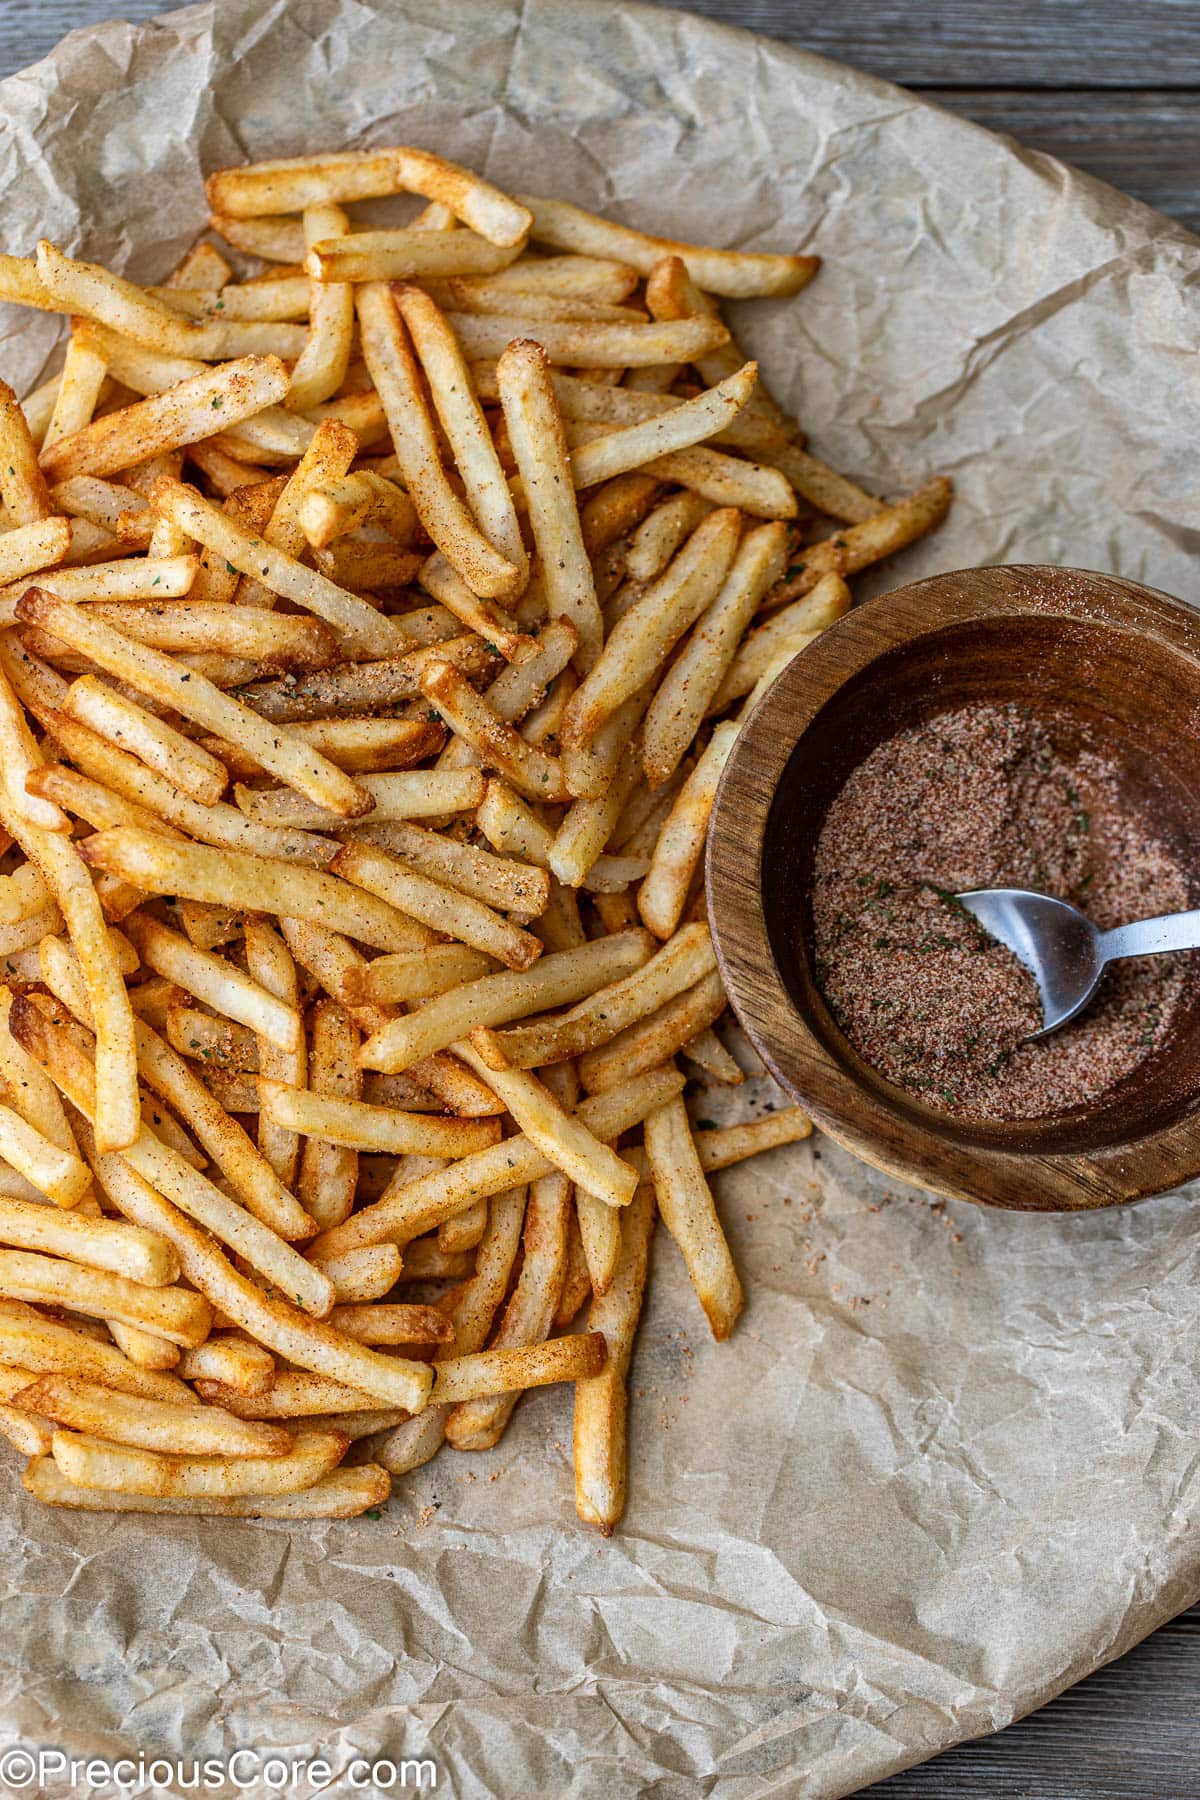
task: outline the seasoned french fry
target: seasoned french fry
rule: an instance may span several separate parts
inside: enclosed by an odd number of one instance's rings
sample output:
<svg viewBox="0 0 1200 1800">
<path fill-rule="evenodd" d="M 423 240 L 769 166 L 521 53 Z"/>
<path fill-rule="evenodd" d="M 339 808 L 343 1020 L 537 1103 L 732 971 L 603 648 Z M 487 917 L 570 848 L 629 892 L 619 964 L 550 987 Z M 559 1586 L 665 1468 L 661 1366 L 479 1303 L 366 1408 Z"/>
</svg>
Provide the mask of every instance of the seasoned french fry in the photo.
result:
<svg viewBox="0 0 1200 1800">
<path fill-rule="evenodd" d="M 65 517 L 51 517 L 0 532 L 0 581 L 8 583 L 61 562 L 71 549 L 72 535 L 71 522 Z"/>
<path fill-rule="evenodd" d="M 772 669 L 779 669 L 849 608 L 851 601 L 850 590 L 841 576 L 831 573 L 823 577 L 807 595 L 780 610 L 744 638 L 707 708 L 710 714 L 724 710 L 735 700 L 751 692 Z"/>
<path fill-rule="evenodd" d="M 658 840 L 648 873 L 639 890 L 638 909 L 644 923 L 661 939 L 667 940 L 676 929 L 682 916 L 694 876 L 703 855 L 709 818 L 720 777 L 737 736 L 738 724 L 730 721 L 716 726 L 705 751 L 680 790 Z"/>
<path fill-rule="evenodd" d="M 21 1249 L 45 1252 L 113 1273 L 146 1286 L 168 1286 L 178 1280 L 179 1264 L 171 1246 L 155 1235 L 121 1223 L 73 1213 L 64 1214 L 52 1208 L 15 1199 L 0 1199 L 0 1242 Z"/>
<path fill-rule="evenodd" d="M 199 1343 L 208 1333 L 212 1311 L 202 1297 L 174 1285 L 150 1287 L 125 1276 L 25 1251 L 0 1249 L 0 1293 L 9 1297 L 66 1308 L 91 1316 L 115 1319 L 156 1333 L 184 1346 Z"/>
<path fill-rule="evenodd" d="M 194 799 L 208 806 L 221 799 L 229 780 L 226 768 L 214 757 L 143 707 L 95 677 L 85 676 L 74 681 L 64 697 L 63 708 L 72 717 L 111 741 L 121 744 L 164 777 L 169 777 Z"/>
<path fill-rule="evenodd" d="M 29 1307 L 6 1301 L 0 1304 L 0 1365 L 16 1367 L 32 1380 L 34 1374 L 61 1372 L 94 1381 L 109 1389 L 152 1399 L 195 1404 L 190 1388 L 173 1376 L 139 1368 L 111 1343 L 84 1335 L 83 1331 L 50 1318 Z"/>
<path fill-rule="evenodd" d="M 348 1011 L 333 1000 L 319 1001 L 312 1012 L 308 1086 L 313 1094 L 355 1104 L 361 1102 L 362 1078 L 356 1058 L 359 1036 Z M 305 1140 L 298 1191 L 301 1202 L 317 1226 L 323 1228 L 342 1222 L 352 1209 L 358 1174 L 358 1148 L 339 1142 L 326 1132 L 310 1133 Z M 301 1136 L 301 1127 L 264 1101 L 260 1085 L 260 1128 Z M 301 1092 L 295 1087 L 283 1091 Z"/>
<path fill-rule="evenodd" d="M 527 742 L 477 694 L 463 674 L 448 661 L 433 656 L 420 676 L 421 691 L 435 706 L 449 727 L 470 745 L 485 768 L 494 768 L 529 798 L 550 804 L 570 798 L 560 761 Z"/>
<path fill-rule="evenodd" d="M 415 1152 L 461 1158 L 478 1152 L 497 1141 L 500 1129 L 494 1121 L 437 1119 L 310 1090 L 291 1089 L 260 1076 L 260 1102 L 274 1120 L 307 1136 L 318 1136 L 353 1148 L 400 1154 Z"/>
<path fill-rule="evenodd" d="M 519 337 L 504 349 L 497 366 L 497 381 L 509 437 L 523 484 L 534 538 L 540 556 L 548 613 L 568 618 L 578 634 L 577 658 L 582 668 L 590 668 L 598 656 L 602 640 L 602 620 L 573 490 L 574 478 L 544 350 L 539 344 Z"/>
<path fill-rule="evenodd" d="M 374 818 L 357 834 L 364 840 L 379 845 L 410 868 L 492 907 L 533 917 L 546 909 L 550 881 L 542 869 L 501 857 L 404 821 L 375 822 Z"/>
<path fill-rule="evenodd" d="M 231 1332 L 211 1335 L 203 1344 L 186 1350 L 181 1354 L 178 1366 L 180 1377 L 190 1381 L 201 1379 L 214 1380 L 243 1394 L 256 1395 L 268 1392 L 275 1378 L 275 1364 L 270 1352 L 241 1334 Z"/>
<path fill-rule="evenodd" d="M 300 1013 L 300 990 L 295 962 L 285 942 L 266 920 L 248 916 L 244 928 L 244 946 L 248 974 L 289 1010 Z M 307 1048 L 302 1032 L 293 1046 L 287 1049 L 272 1041 L 265 1033 L 258 1033 L 253 1067 L 268 1077 L 302 1087 L 306 1083 L 308 1072 Z M 258 1127 L 258 1147 L 285 1188 L 290 1188 L 295 1178 L 300 1148 L 299 1136 L 284 1129 L 260 1112 Z"/>
<path fill-rule="evenodd" d="M 334 874 L 346 878 L 427 927 L 442 932 L 517 969 L 528 968 L 540 955 L 542 946 L 533 936 L 513 925 L 482 902 L 413 870 L 395 857 L 358 839 L 345 845 L 331 864 Z"/>
<path fill-rule="evenodd" d="M 446 1169 L 408 1182 L 317 1239 L 314 1249 L 319 1255 L 333 1255 L 368 1244 L 388 1241 L 403 1243 L 428 1231 L 482 1197 L 501 1192 L 515 1182 L 524 1183 L 554 1171 L 554 1164 L 524 1137 L 511 1138 L 457 1162 Z M 645 1118 L 648 1111 L 682 1089 L 684 1077 L 667 1067 L 642 1077 L 639 1081 L 582 1102 L 577 1117 L 600 1140 L 611 1140 Z"/>
<path fill-rule="evenodd" d="M 857 524 L 846 526 L 838 533 L 818 543 L 806 546 L 787 574 L 767 598 L 772 606 L 810 592 L 825 574 L 834 573 L 844 576 L 857 572 L 907 547 L 940 524 L 948 511 L 954 489 L 950 479 L 937 476 L 903 500 L 886 507 Z"/>
<path fill-rule="evenodd" d="M 603 1366 L 607 1348 L 602 1333 L 591 1333 L 554 1339 L 544 1343 L 488 1350 L 435 1362 L 436 1377 L 430 1404 L 457 1403 L 566 1380 L 575 1381 L 597 1374 Z"/>
<path fill-rule="evenodd" d="M 668 1229 L 678 1244 L 715 1338 L 724 1339 L 730 1334 L 743 1305 L 742 1289 L 694 1146 L 683 1100 L 677 1096 L 648 1115 L 645 1128 L 646 1150 L 660 1212 Z"/>
<path fill-rule="evenodd" d="M 607 1359 L 599 1374 L 578 1382 L 575 1395 L 574 1450 L 577 1513 L 585 1522 L 597 1524 L 607 1537 L 624 1514 L 627 1480 L 627 1376 L 646 1284 L 650 1243 L 655 1221 L 654 1192 L 643 1186 L 621 1218 L 622 1243 L 614 1278 L 607 1292 L 593 1300 L 588 1316 L 588 1330 L 605 1336 Z"/>
<path fill-rule="evenodd" d="M 354 318 L 353 291 L 349 284 L 312 280 L 305 304 L 309 320 L 308 336 L 292 371 L 286 403 L 297 412 L 316 405 L 337 392 L 345 377 L 351 353 Z M 351 227 L 345 213 L 336 205 L 318 203 L 304 208 L 304 237 L 310 252 L 318 242 L 345 237 Z"/>
<path fill-rule="evenodd" d="M 286 1454 L 180 1457 L 113 1443 L 89 1434 L 61 1429 L 54 1432 L 53 1458 L 61 1473 L 77 1485 L 166 1498 L 222 1498 L 245 1494 L 292 1493 L 312 1486 L 335 1467 L 347 1449 L 347 1440 L 337 1433 L 298 1432 Z"/>
<path fill-rule="evenodd" d="M 244 1024 L 284 1050 L 294 1050 L 302 1039 L 303 1027 L 299 1013 L 248 977 L 235 965 L 193 945 L 186 938 L 144 914 L 128 922 L 128 929 L 144 965 L 184 988 L 214 1010 Z"/>
<path fill-rule="evenodd" d="M 485 975 L 442 993 L 413 1014 L 388 1020 L 361 1048 L 364 1067 L 400 1071 L 469 1035 L 476 1028 L 498 1026 L 546 1008 L 573 1003 L 630 976 L 646 962 L 650 953 L 650 939 L 642 932 L 629 932 L 598 940 L 574 950 L 546 955 L 529 970 Z M 386 1005 L 391 972 L 377 961 L 363 970 L 362 987 L 366 997 Z"/>
<path fill-rule="evenodd" d="M 794 294 L 816 275 L 820 259 L 814 256 L 769 254 L 716 250 L 655 237 L 601 218 L 565 201 L 524 196 L 520 198 L 532 216 L 531 234 L 534 240 L 557 249 L 605 257 L 629 264 L 646 276 L 663 256 L 678 255 L 696 284 L 707 292 L 729 297 Z"/>
<path fill-rule="evenodd" d="M 35 1380 L 16 1397 L 16 1404 L 24 1410 L 40 1414 L 76 1432 L 88 1433 L 118 1443 L 175 1456 L 284 1457 L 293 1451 L 293 1437 L 286 1429 L 244 1421 L 212 1405 L 198 1406 L 119 1394 L 95 1383 L 62 1374 L 46 1374 Z"/>
<path fill-rule="evenodd" d="M 476 809 L 484 799 L 486 781 L 477 768 L 402 771 L 382 774 L 365 773 L 358 782 L 376 803 L 369 816 L 373 825 L 387 821 L 442 817 Z M 338 815 L 316 805 L 289 789 L 252 789 L 239 784 L 234 790 L 238 805 L 248 818 L 276 828 L 332 829 L 344 822 Z"/>
<path fill-rule="evenodd" d="M 17 528 L 36 524 L 50 517 L 52 510 L 44 474 L 39 464 L 38 452 L 24 414 L 13 390 L 6 383 L 0 382 L 0 497 L 8 523 Z M 6 266 L 20 259 L 6 259 Z"/>
<path fill-rule="evenodd" d="M 390 1490 L 390 1475 L 375 1463 L 336 1469 L 300 1491 L 274 1494 L 188 1497 L 142 1494 L 78 1485 L 67 1478 L 48 1454 L 32 1459 L 22 1477 L 26 1490 L 46 1504 L 82 1510 L 175 1514 L 179 1515 L 296 1520 L 315 1518 L 349 1518 L 383 1505 Z"/>
<path fill-rule="evenodd" d="M 336 1298 L 339 1304 L 363 1304 L 378 1300 L 395 1286 L 402 1273 L 402 1255 L 395 1245 L 382 1243 L 347 1252 L 342 1256 L 313 1259 L 334 1285 Z"/>
<path fill-rule="evenodd" d="M 606 1042 L 715 969 L 715 955 L 706 924 L 687 924 L 656 954 L 643 964 L 640 960 L 632 972 L 592 992 L 569 1011 L 497 1032 L 493 1043 L 484 1043 L 482 1053 L 489 1063 L 494 1055 L 510 1068 L 535 1068 L 582 1054 Z"/>
<path fill-rule="evenodd" d="M 449 314 L 451 326 L 468 360 L 500 356 L 514 339 L 531 340 L 541 345 L 550 364 L 610 368 L 636 368 L 672 360 L 687 361 L 728 340 L 728 331 L 717 319 L 697 318 L 671 323 L 608 323 L 593 321 L 558 322 L 525 317 L 520 313 L 519 296 L 514 296 L 514 310 L 508 315 Z"/>
<path fill-rule="evenodd" d="M 93 420 L 76 431 L 55 441 L 42 455 L 42 468 L 47 479 L 55 482 L 81 475 L 104 476 L 124 469 L 155 454 L 193 444 L 211 434 L 216 411 L 226 429 L 248 419 L 285 397 L 288 371 L 277 355 L 245 355 L 164 386 L 162 391 Z"/>
<path fill-rule="evenodd" d="M 403 480 L 427 533 L 475 593 L 494 599 L 514 595 L 522 584 L 522 572 L 487 540 L 444 476 L 436 434 L 422 394 L 418 367 L 390 290 L 385 283 L 369 282 L 356 291 L 364 357 L 383 404 Z"/>
<path fill-rule="evenodd" d="M 651 585 L 611 631 L 600 657 L 570 701 L 564 722 L 564 741 L 571 746 L 586 746 L 595 738 L 603 723 L 626 701 L 636 694 L 656 673 L 679 638 L 709 606 L 720 589 L 736 553 L 740 518 L 735 509 L 721 508 L 703 519 L 661 577 Z"/>
<path fill-rule="evenodd" d="M 695 1035 L 709 1025 L 726 1009 L 727 1001 L 719 974 L 714 971 L 679 993 L 644 1018 L 626 1027 L 608 1042 L 579 1057 L 579 1074 L 587 1091 L 596 1092 L 615 1086 L 645 1069 L 656 1067 L 690 1045 Z"/>
</svg>

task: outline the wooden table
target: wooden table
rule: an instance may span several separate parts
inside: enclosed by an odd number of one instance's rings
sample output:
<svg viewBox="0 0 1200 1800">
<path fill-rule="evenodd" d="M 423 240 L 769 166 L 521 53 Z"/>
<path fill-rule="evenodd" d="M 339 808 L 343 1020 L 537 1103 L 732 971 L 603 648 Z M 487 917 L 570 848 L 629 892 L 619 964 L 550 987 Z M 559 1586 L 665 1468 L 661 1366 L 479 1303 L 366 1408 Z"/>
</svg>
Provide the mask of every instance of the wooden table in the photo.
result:
<svg viewBox="0 0 1200 1800">
<path fill-rule="evenodd" d="M 897 0 L 694 0 L 689 10 L 772 35 L 911 87 L 941 105 L 1066 159 L 1200 230 L 1200 3 L 1196 0 L 927 0 L 919 7 Z M 870 1789 L 874 1800 L 1186 1800 L 1200 1796 L 1200 1607 L 1194 1608 L 1027 1720 Z M 69 29 L 116 16 L 139 20 L 174 8 L 166 0 L 0 0 L 0 75 L 12 72 L 43 56 Z"/>
</svg>

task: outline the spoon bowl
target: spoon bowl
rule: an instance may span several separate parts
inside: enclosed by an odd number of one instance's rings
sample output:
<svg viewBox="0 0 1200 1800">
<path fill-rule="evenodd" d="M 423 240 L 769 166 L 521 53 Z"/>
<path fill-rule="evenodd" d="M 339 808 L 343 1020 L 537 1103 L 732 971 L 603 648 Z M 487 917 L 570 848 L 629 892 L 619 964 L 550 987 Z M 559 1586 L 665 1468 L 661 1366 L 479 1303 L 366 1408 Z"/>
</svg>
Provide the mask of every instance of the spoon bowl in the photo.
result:
<svg viewBox="0 0 1200 1800">
<path fill-rule="evenodd" d="M 955 898 L 989 935 L 1005 945 L 1032 974 L 1038 986 L 1043 1012 L 1043 1026 L 1026 1041 L 1036 1041 L 1051 1034 L 1073 1019 L 1088 1005 L 1099 985 L 1107 961 L 1101 949 L 1102 935 L 1081 911 L 1069 903 L 1028 889 L 997 888 L 960 892 Z"/>
</svg>

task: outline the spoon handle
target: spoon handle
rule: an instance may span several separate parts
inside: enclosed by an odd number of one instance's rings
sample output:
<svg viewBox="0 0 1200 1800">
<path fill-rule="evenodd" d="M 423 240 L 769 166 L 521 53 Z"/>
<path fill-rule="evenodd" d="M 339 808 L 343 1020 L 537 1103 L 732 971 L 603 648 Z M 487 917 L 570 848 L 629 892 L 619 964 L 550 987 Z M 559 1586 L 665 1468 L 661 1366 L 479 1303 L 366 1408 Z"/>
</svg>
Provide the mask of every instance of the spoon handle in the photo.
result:
<svg viewBox="0 0 1200 1800">
<path fill-rule="evenodd" d="M 1099 934 L 1098 948 L 1104 961 L 1196 948 L 1200 948 L 1200 910 L 1193 910 L 1140 921 Z"/>
</svg>

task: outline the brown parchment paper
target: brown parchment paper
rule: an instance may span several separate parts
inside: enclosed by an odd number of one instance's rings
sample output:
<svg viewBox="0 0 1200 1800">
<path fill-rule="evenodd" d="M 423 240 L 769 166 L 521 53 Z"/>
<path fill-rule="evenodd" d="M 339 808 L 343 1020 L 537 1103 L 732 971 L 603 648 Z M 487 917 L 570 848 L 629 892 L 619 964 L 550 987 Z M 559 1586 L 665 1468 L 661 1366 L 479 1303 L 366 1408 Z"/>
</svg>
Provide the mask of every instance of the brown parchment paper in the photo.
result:
<svg viewBox="0 0 1200 1800">
<path fill-rule="evenodd" d="M 1193 1192 L 1073 1219 L 990 1212 L 901 1190 L 817 1139 L 716 1180 L 750 1303 L 730 1345 L 712 1345 L 672 1244 L 661 1233 L 633 1377 L 631 1498 L 623 1529 L 607 1544 L 575 1521 L 570 1472 L 571 1397 L 559 1388 L 529 1397 L 494 1454 L 447 1457 L 403 1482 L 380 1520 L 302 1527 L 49 1513 L 28 1502 L 6 1462 L 1 1527 L 0 1738 L 96 1754 L 227 1756 L 237 1747 L 437 1760 L 440 1792 L 469 1796 L 834 1797 L 1024 1713 L 1127 1646 L 1200 1593 L 1196 1545 L 1200 1248 Z M 640 225 L 724 244 L 819 250 L 824 271 L 799 300 L 746 307 L 736 326 L 825 456 L 874 488 L 896 493 L 938 468 L 959 483 L 950 523 L 874 585 L 980 561 L 1060 561 L 1116 571 L 1192 599 L 1200 526 L 1196 445 L 1200 242 L 1134 202 L 856 72 L 666 10 L 533 0 L 224 0 L 137 30 L 118 23 L 69 38 L 50 59 L 0 87 L 0 213 L 3 249 L 28 253 L 39 235 L 159 280 L 205 219 L 200 172 L 233 160 L 398 140 L 439 148 L 510 185 L 576 197 Z M 22 390 L 42 373 L 58 329 L 52 318 L 5 311 L 0 370 Z M 763 1080 L 700 1102 L 704 1117 L 747 1117 L 775 1098 Z"/>
</svg>

